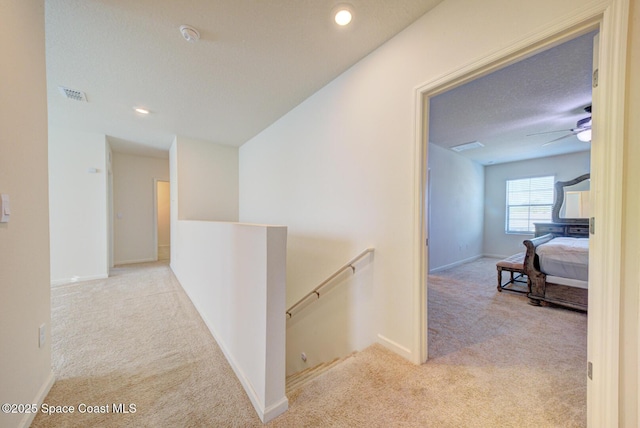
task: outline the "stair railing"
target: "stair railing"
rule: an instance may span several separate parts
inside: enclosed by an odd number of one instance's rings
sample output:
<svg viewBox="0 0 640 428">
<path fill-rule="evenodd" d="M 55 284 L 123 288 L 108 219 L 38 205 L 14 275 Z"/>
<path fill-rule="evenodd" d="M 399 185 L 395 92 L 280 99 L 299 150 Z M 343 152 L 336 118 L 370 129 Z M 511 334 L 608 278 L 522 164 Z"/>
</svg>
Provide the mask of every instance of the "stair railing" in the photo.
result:
<svg viewBox="0 0 640 428">
<path fill-rule="evenodd" d="M 361 259 L 366 255 L 374 252 L 374 248 L 367 248 L 340 268 L 303 297 L 286 310 L 286 314 L 288 318 L 292 318 L 292 311 L 304 302 L 311 296 L 315 294 L 318 300 L 321 297 L 320 290 L 327 285 L 334 279 L 343 272 L 351 267 L 353 273 L 355 274 L 356 270 L 355 263 Z"/>
</svg>

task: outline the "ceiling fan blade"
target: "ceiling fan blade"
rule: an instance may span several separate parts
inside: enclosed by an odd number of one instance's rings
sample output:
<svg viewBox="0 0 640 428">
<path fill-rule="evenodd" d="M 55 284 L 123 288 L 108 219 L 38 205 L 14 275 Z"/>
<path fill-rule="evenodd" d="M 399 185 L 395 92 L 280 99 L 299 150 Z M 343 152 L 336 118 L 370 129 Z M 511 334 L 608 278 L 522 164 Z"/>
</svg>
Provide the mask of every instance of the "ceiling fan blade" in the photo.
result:
<svg viewBox="0 0 640 428">
<path fill-rule="evenodd" d="M 566 132 L 573 131 L 573 129 L 564 129 L 562 130 L 548 131 L 535 133 L 529 134 L 526 135 L 529 136 L 533 136 L 537 135 L 553 133 L 562 132 Z"/>
<path fill-rule="evenodd" d="M 542 145 L 542 147 L 548 146 L 549 145 L 560 140 L 562 140 L 570 137 L 576 135 L 576 133 L 572 133 L 574 132 L 571 133 L 566 135 L 550 141 Z"/>
</svg>

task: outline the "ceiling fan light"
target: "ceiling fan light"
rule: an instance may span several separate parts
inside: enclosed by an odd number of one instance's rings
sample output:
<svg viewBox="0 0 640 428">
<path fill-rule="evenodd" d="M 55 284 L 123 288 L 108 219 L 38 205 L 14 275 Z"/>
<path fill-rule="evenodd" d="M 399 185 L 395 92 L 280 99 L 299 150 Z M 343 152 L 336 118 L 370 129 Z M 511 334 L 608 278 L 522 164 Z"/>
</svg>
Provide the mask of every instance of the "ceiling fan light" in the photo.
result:
<svg viewBox="0 0 640 428">
<path fill-rule="evenodd" d="M 581 141 L 586 142 L 590 142 L 592 137 L 592 134 L 591 129 L 587 129 L 585 130 L 580 132 L 575 136 Z"/>
<path fill-rule="evenodd" d="M 591 117 L 587 117 L 582 119 L 577 122 L 577 126 L 578 128 L 582 128 L 591 127 L 592 125 L 592 121 Z"/>
</svg>

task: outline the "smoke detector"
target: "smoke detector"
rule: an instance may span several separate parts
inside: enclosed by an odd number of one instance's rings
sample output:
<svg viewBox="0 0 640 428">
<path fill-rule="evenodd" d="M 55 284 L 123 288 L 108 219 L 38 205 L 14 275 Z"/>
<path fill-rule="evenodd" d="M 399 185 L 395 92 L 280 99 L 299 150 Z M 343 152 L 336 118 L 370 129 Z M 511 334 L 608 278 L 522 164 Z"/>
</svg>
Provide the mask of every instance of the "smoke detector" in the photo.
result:
<svg viewBox="0 0 640 428">
<path fill-rule="evenodd" d="M 85 93 L 79 90 L 76 90 L 68 88 L 62 86 L 58 86 L 59 91 L 63 94 L 66 98 L 78 101 L 82 101 L 87 102 L 87 99 Z"/>
<path fill-rule="evenodd" d="M 200 35 L 198 31 L 194 28 L 188 25 L 181 25 L 179 28 L 182 35 L 185 40 L 189 42 L 194 43 L 198 41 L 200 37 Z"/>
</svg>

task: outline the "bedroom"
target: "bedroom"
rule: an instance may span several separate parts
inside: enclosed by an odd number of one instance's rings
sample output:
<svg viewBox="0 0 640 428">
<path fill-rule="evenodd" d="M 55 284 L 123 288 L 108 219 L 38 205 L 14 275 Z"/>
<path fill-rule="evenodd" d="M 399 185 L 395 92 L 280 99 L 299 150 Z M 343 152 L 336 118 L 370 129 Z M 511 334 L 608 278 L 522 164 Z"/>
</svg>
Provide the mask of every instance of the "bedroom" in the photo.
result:
<svg viewBox="0 0 640 428">
<path fill-rule="evenodd" d="M 506 206 L 506 181 L 553 175 L 553 181 L 566 181 L 590 172 L 590 143 L 580 141 L 570 129 L 575 129 L 578 121 L 591 115 L 583 109 L 591 104 L 591 77 L 593 42 L 595 33 L 591 32 L 437 96 L 432 99 L 430 107 L 429 164 L 429 271 L 433 273 L 462 264 L 481 256 L 502 258 L 524 251 L 523 240 L 533 236 L 533 228 L 528 232 L 507 231 Z M 484 145 L 466 150 L 452 147 L 477 141 Z"/>
<path fill-rule="evenodd" d="M 429 242 L 428 341 L 429 357 L 433 366 L 454 365 L 475 374 L 474 367 L 492 366 L 503 387 L 503 397 L 514 397 L 524 393 L 531 396 L 544 396 L 548 394 L 544 384 L 555 383 L 554 391 L 567 398 L 562 408 L 555 408 L 551 413 L 566 414 L 565 426 L 580 426 L 584 424 L 587 396 L 584 368 L 587 362 L 587 318 L 585 314 L 561 308 L 542 308 L 530 306 L 526 294 L 496 291 L 496 263 L 500 260 L 525 251 L 523 241 L 534 237 L 533 221 L 550 221 L 554 194 L 547 188 L 547 218 L 528 221 L 529 231 L 522 231 L 522 225 L 513 225 L 508 218 L 508 182 L 532 178 L 550 177 L 551 190 L 555 181 L 568 181 L 591 171 L 590 143 L 579 141 L 571 130 L 577 128 L 577 122 L 591 116 L 584 108 L 591 105 L 591 79 L 594 33 L 587 33 L 572 40 L 432 98 L 430 104 L 428 164 L 428 236 Z M 454 148 L 461 145 L 472 149 L 459 151 Z M 495 406 L 494 411 L 504 412 L 503 406 Z"/>
</svg>

